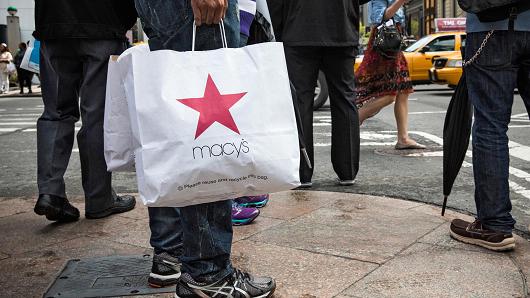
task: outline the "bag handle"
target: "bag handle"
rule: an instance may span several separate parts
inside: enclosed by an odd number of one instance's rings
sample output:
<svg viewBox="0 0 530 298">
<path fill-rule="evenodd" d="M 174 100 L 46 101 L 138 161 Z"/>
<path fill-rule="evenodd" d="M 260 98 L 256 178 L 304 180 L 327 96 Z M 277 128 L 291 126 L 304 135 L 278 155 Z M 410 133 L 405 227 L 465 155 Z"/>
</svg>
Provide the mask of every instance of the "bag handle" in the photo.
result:
<svg viewBox="0 0 530 298">
<path fill-rule="evenodd" d="M 220 31 L 221 35 L 221 39 L 223 48 L 228 48 L 227 42 L 225 29 L 224 26 L 224 20 L 221 20 L 221 21 L 219 24 Z M 195 20 L 193 23 L 192 42 L 192 51 L 196 51 L 195 50 L 196 32 L 197 28 Z"/>
</svg>

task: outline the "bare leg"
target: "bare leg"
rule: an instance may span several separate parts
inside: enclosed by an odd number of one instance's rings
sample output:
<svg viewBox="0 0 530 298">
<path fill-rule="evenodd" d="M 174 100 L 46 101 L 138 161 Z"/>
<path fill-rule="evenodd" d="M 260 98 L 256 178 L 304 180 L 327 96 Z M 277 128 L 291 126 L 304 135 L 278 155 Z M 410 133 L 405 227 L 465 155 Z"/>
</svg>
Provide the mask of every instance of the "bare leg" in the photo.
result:
<svg viewBox="0 0 530 298">
<path fill-rule="evenodd" d="M 391 95 L 386 95 L 388 96 L 383 96 L 369 101 L 365 104 L 358 110 L 359 114 L 359 120 L 360 126 L 367 119 L 372 117 L 378 113 L 381 109 L 393 103 L 395 99 L 395 96 Z"/>
<path fill-rule="evenodd" d="M 394 111 L 397 127 L 397 135 L 398 139 L 397 143 L 400 145 L 413 145 L 417 144 L 421 147 L 417 142 L 409 137 L 408 132 L 408 99 L 409 93 L 399 93 L 396 98 L 396 101 L 394 107 Z M 419 147 L 415 149 L 420 149 Z"/>
</svg>

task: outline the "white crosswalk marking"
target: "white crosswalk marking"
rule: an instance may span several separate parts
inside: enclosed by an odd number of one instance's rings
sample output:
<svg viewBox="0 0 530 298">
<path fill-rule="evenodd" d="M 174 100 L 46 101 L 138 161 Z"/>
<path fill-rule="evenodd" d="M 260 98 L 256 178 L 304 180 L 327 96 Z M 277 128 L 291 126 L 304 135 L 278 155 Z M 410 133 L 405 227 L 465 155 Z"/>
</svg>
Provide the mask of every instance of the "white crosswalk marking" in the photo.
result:
<svg viewBox="0 0 530 298">
<path fill-rule="evenodd" d="M 0 122 L 0 125 L 5 126 L 24 125 L 34 125 L 37 123 L 35 122 Z"/>
</svg>

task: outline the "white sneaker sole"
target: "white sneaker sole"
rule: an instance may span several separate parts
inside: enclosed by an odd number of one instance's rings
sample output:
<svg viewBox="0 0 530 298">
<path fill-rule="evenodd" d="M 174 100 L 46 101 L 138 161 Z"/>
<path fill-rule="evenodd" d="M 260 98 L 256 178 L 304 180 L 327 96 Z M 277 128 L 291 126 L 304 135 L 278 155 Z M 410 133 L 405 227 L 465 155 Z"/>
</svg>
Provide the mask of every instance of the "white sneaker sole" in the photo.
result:
<svg viewBox="0 0 530 298">
<path fill-rule="evenodd" d="M 270 292 L 269 292 L 265 294 L 260 296 L 252 297 L 255 298 L 265 298 L 270 297 L 268 296 L 272 293 Z M 177 298 L 180 298 L 175 292 L 175 296 L 173 297 Z M 204 296 L 204 298 L 209 298 L 208 296 Z"/>
<path fill-rule="evenodd" d="M 495 243 L 487 242 L 483 240 L 464 237 L 455 233 L 454 232 L 450 230 L 450 233 L 451 237 L 459 241 L 469 244 L 471 244 L 479 246 L 495 251 L 504 251 L 513 250 L 515 247 L 515 238 L 510 238 L 506 239 L 499 243 Z"/>
</svg>

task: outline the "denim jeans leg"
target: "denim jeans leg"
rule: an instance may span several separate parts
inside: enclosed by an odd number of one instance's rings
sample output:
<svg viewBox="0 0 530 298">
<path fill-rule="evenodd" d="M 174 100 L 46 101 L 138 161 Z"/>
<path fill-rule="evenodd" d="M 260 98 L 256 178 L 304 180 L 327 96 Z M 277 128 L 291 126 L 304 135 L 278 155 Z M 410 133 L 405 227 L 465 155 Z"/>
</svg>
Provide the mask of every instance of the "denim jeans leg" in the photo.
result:
<svg viewBox="0 0 530 298">
<path fill-rule="evenodd" d="M 182 231 L 182 271 L 189 274 L 196 280 L 205 282 L 217 280 L 231 274 L 232 270 L 230 259 L 232 236 L 231 211 L 231 200 L 179 208 Z M 135 0 L 137 10 L 143 25 L 147 28 L 146 32 L 150 38 L 149 45 L 151 50 L 169 49 L 177 51 L 191 51 L 192 40 L 193 14 L 190 0 L 161 0 L 157 1 Z M 154 214 L 150 209 L 151 220 L 157 228 L 152 230 L 160 233 L 155 236 L 155 245 L 162 245 L 176 243 L 163 237 L 176 237 L 177 233 L 176 215 L 169 219 L 160 218 L 168 215 Z M 197 28 L 195 47 L 197 51 L 216 49 L 222 47 L 221 36 L 219 26 L 215 25 L 210 26 L 204 25 Z M 237 4 L 237 0 L 229 0 L 229 5 L 225 15 L 224 24 L 228 46 L 234 48 L 239 46 L 240 31 Z M 159 227 L 166 224 L 168 229 L 175 229 L 172 233 Z"/>
<path fill-rule="evenodd" d="M 225 277 L 233 271 L 230 259 L 233 230 L 232 231 L 231 212 L 231 200 L 217 202 L 197 205 L 180 208 L 184 234 L 183 235 L 184 249 L 182 258 L 183 272 L 187 272 L 197 281 L 208 283 L 216 281 Z"/>
<path fill-rule="evenodd" d="M 180 216 L 180 212 L 178 208 L 162 207 L 148 207 L 149 217 L 149 224 L 151 232 L 150 243 L 154 250 L 155 254 L 166 252 L 176 257 L 181 258 L 183 248 L 182 235 L 182 226 Z"/>
<path fill-rule="evenodd" d="M 513 94 L 517 77 L 517 68 L 512 63 L 513 42 L 512 37 L 508 32 L 498 31 L 492 37 L 477 60 L 465 68 L 468 88 L 468 94 L 474 108 L 474 122 L 472 131 L 473 163 L 475 186 L 475 199 L 477 210 L 477 217 L 487 228 L 508 233 L 512 231 L 515 221 L 510 213 L 512 208 L 509 195 L 509 158 L 507 130 L 510 120 L 513 101 Z M 468 33 L 466 52 L 467 60 L 474 54 L 484 39 L 485 33 Z"/>
</svg>

